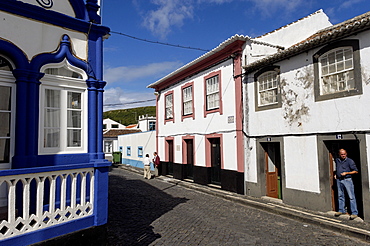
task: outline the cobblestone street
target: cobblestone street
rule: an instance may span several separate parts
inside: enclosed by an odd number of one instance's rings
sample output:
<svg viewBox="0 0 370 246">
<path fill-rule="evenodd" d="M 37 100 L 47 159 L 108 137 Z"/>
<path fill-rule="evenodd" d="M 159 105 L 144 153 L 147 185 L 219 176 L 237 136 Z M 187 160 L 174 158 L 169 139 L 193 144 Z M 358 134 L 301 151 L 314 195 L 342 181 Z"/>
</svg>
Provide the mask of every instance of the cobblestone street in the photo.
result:
<svg viewBox="0 0 370 246">
<path fill-rule="evenodd" d="M 313 225 L 304 223 L 226 200 L 169 183 L 159 179 L 145 180 L 142 175 L 114 167 L 110 173 L 109 194 L 108 245 L 368 245 L 363 241 L 345 236 Z"/>
</svg>

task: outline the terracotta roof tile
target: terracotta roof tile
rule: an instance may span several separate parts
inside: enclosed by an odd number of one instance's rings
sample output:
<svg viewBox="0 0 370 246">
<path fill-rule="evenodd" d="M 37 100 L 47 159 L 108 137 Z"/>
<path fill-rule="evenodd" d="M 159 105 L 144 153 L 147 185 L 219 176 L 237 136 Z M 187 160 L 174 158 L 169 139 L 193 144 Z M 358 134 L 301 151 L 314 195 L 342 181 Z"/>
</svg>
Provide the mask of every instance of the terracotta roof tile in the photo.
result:
<svg viewBox="0 0 370 246">
<path fill-rule="evenodd" d="M 141 132 L 141 130 L 139 129 L 111 129 L 107 131 L 108 132 L 103 133 L 103 137 L 116 137 L 120 135 L 130 134 L 132 133 Z"/>
</svg>

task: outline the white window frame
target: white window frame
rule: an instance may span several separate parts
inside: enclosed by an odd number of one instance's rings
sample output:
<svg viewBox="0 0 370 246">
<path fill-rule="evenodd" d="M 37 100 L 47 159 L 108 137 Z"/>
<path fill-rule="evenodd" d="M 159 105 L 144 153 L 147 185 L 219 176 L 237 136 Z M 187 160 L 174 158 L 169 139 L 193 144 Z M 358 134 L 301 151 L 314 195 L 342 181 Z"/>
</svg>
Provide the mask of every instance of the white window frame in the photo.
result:
<svg viewBox="0 0 370 246">
<path fill-rule="evenodd" d="M 85 72 L 79 68 L 73 67 L 66 61 L 56 64 L 48 64 L 42 67 L 41 72 L 48 68 L 55 67 L 59 67 L 63 66 L 69 69 L 73 68 L 72 70 L 80 74 L 83 79 L 74 78 L 47 74 L 41 79 L 40 94 L 40 106 L 39 135 L 39 143 L 38 150 L 40 155 L 47 154 L 79 153 L 87 153 L 87 111 L 88 107 L 87 102 L 87 87 L 85 79 L 87 76 Z M 60 102 L 60 142 L 59 147 L 44 147 L 44 130 L 45 108 L 45 92 L 47 89 L 60 91 L 61 95 Z M 81 146 L 68 147 L 67 139 L 68 129 L 71 130 L 72 128 L 68 127 L 67 117 L 68 111 L 74 111 L 76 110 L 81 111 L 81 129 Z M 72 109 L 68 108 L 68 92 L 81 93 L 81 109 Z"/>
<path fill-rule="evenodd" d="M 211 110 L 218 109 L 220 106 L 220 89 L 219 87 L 220 79 L 219 75 L 216 75 L 206 79 L 206 97 L 207 105 L 206 110 Z"/>
<path fill-rule="evenodd" d="M 191 85 L 182 89 L 183 101 L 183 114 L 184 116 L 193 114 L 193 99 L 192 97 L 193 93 L 192 92 L 193 86 Z"/>
<path fill-rule="evenodd" d="M 171 93 L 165 96 L 165 118 L 166 120 L 171 119 L 173 119 L 173 93 Z"/>
<path fill-rule="evenodd" d="M 354 90 L 356 87 L 354 75 L 354 54 L 352 46 L 343 46 L 345 47 L 340 47 L 330 50 L 319 57 L 320 88 L 320 95 L 328 95 L 346 91 Z M 345 55 L 348 50 L 350 53 L 350 57 L 346 57 Z M 332 55 L 334 59 L 328 59 Z"/>
<path fill-rule="evenodd" d="M 258 76 L 257 80 L 258 100 L 258 106 L 262 106 L 273 105 L 278 104 L 279 100 L 278 101 L 279 93 L 279 73 L 273 70 L 270 70 L 265 72 Z"/>
</svg>

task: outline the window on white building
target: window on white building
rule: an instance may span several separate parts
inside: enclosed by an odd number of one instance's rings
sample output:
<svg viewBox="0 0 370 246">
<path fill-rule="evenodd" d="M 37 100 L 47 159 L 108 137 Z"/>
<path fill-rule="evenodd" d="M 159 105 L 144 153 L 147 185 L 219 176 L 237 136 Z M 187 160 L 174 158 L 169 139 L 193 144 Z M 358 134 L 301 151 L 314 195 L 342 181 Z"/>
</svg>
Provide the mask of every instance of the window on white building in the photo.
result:
<svg viewBox="0 0 370 246">
<path fill-rule="evenodd" d="M 173 95 L 172 93 L 167 95 L 165 97 L 165 119 L 173 119 Z"/>
<path fill-rule="evenodd" d="M 261 106 L 269 105 L 278 103 L 278 73 L 275 71 L 268 71 L 258 76 L 257 80 L 258 86 L 258 105 Z"/>
<path fill-rule="evenodd" d="M 321 56 L 319 60 L 321 70 L 320 85 L 320 94 L 323 95 L 335 93 L 343 91 L 351 90 L 355 88 L 354 75 L 354 71 L 353 52 L 352 47 L 342 47 L 330 51 Z"/>
<path fill-rule="evenodd" d="M 151 131 L 155 130 L 155 128 L 156 122 L 154 121 L 149 121 L 149 131 Z"/>
<path fill-rule="evenodd" d="M 143 147 L 142 146 L 138 146 L 138 157 L 143 157 Z"/>
<path fill-rule="evenodd" d="M 193 105 L 192 90 L 192 86 L 189 86 L 183 89 L 183 115 L 188 115 L 193 113 Z"/>
<path fill-rule="evenodd" d="M 362 94 L 362 75 L 361 70 L 359 40 L 353 39 L 345 39 L 330 44 L 323 47 L 313 55 L 314 69 L 314 86 L 315 100 L 318 101 L 350 96 Z"/>
<path fill-rule="evenodd" d="M 117 129 L 118 127 L 119 129 L 119 125 L 117 124 L 111 124 L 111 128 Z"/>
<path fill-rule="evenodd" d="M 211 110 L 219 108 L 220 104 L 219 87 L 219 76 L 217 75 L 210 78 L 206 79 L 206 96 L 207 106 L 207 110 Z"/>
</svg>

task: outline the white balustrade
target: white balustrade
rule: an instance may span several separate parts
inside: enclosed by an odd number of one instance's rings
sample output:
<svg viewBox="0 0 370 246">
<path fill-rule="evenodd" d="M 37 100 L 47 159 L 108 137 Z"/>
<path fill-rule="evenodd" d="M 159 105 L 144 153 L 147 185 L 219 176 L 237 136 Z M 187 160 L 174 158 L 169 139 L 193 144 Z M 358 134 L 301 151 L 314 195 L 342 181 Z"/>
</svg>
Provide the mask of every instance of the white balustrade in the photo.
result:
<svg viewBox="0 0 370 246">
<path fill-rule="evenodd" d="M 38 230 L 55 225 L 82 218 L 93 214 L 94 192 L 94 168 L 77 169 L 16 175 L 0 176 L 0 187 L 5 184 L 7 193 L 8 207 L 7 219 L 2 220 L 0 224 L 0 240 L 29 232 Z M 21 202 L 22 206 L 18 212 L 16 205 Z"/>
</svg>

